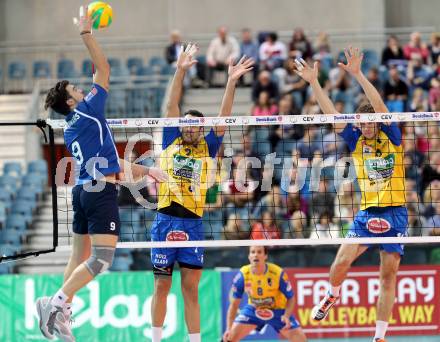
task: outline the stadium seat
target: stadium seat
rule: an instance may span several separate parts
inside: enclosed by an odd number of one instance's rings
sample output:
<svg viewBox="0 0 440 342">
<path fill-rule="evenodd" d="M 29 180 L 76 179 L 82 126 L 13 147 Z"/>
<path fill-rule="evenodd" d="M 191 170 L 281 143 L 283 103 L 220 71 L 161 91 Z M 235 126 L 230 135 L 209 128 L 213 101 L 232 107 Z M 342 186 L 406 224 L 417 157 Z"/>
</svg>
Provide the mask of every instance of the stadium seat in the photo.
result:
<svg viewBox="0 0 440 342">
<path fill-rule="evenodd" d="M 27 201 L 23 200 L 17 200 L 12 204 L 11 214 L 17 214 L 21 215 L 25 218 L 26 222 L 27 225 L 31 225 L 32 221 L 33 212 L 36 207 L 36 202 Z"/>
<path fill-rule="evenodd" d="M 18 180 L 16 177 L 12 176 L 9 174 L 5 174 L 1 176 L 0 177 L 0 187 L 4 188 L 8 188 L 14 190 L 12 191 L 16 191 L 18 187 Z"/>
<path fill-rule="evenodd" d="M 91 77 L 93 74 L 93 64 L 91 60 L 89 59 L 84 59 L 82 63 L 82 68 L 81 73 L 83 77 Z"/>
<path fill-rule="evenodd" d="M 141 58 L 137 57 L 132 57 L 127 60 L 127 67 L 131 75 L 137 75 L 139 71 L 143 66 L 143 61 Z"/>
<path fill-rule="evenodd" d="M 0 232 L 0 243 L 5 244 L 9 244 L 13 246 L 17 251 L 19 250 L 23 240 L 23 232 L 15 229 L 5 229 L 1 231 Z"/>
<path fill-rule="evenodd" d="M 174 74 L 176 69 L 171 65 L 164 65 L 166 66 L 162 66 L 160 72 L 161 75 L 170 76 Z"/>
<path fill-rule="evenodd" d="M 8 212 L 12 205 L 12 196 L 14 192 L 9 189 L 9 192 L 7 188 L 3 187 L 0 186 L 0 201 L 5 207 Z"/>
<path fill-rule="evenodd" d="M 22 233 L 26 231 L 27 227 L 27 222 L 26 217 L 20 214 L 15 213 L 8 215 L 6 222 L 6 230 L 16 230 L 21 232 Z"/>
<path fill-rule="evenodd" d="M 38 191 L 33 187 L 22 187 L 18 190 L 16 199 L 18 200 L 22 200 L 36 202 L 38 195 Z"/>
<path fill-rule="evenodd" d="M 49 62 L 44 60 L 39 60 L 41 61 L 35 61 L 33 64 L 33 77 L 36 78 L 50 78 L 51 76 L 51 67 Z"/>
<path fill-rule="evenodd" d="M 113 69 L 117 69 L 121 68 L 121 60 L 119 58 L 111 57 L 113 58 L 108 58 L 108 62 L 113 72 Z"/>
<path fill-rule="evenodd" d="M 28 172 L 30 173 L 37 172 L 35 173 L 40 173 L 46 175 L 47 175 L 48 169 L 47 162 L 44 160 L 34 160 L 36 161 L 31 161 L 28 165 Z"/>
<path fill-rule="evenodd" d="M 154 68 L 158 68 L 159 69 L 167 65 L 167 64 L 166 60 L 162 57 L 158 56 L 154 56 L 150 58 L 149 63 L 148 63 L 150 67 Z"/>
<path fill-rule="evenodd" d="M 7 207 L 5 203 L 1 201 L 0 202 L 0 228 L 4 228 L 6 223 L 7 213 Z"/>
<path fill-rule="evenodd" d="M 9 63 L 8 74 L 9 79 L 17 80 L 21 80 L 25 79 L 26 75 L 26 66 L 23 62 L 19 61 Z"/>
<path fill-rule="evenodd" d="M 57 68 L 57 76 L 59 79 L 74 78 L 78 78 L 80 74 L 76 71 L 75 66 L 73 61 L 69 59 L 62 59 L 58 61 Z"/>
<path fill-rule="evenodd" d="M 39 194 L 41 194 L 47 181 L 47 176 L 44 176 L 38 173 L 29 173 L 23 177 L 23 185 L 29 186 L 33 186 L 35 189 L 39 189 Z"/>
<path fill-rule="evenodd" d="M 18 162 L 6 162 L 4 165 L 3 169 L 3 173 L 6 174 L 14 176 L 21 176 L 22 172 L 22 167 L 20 163 Z"/>
</svg>

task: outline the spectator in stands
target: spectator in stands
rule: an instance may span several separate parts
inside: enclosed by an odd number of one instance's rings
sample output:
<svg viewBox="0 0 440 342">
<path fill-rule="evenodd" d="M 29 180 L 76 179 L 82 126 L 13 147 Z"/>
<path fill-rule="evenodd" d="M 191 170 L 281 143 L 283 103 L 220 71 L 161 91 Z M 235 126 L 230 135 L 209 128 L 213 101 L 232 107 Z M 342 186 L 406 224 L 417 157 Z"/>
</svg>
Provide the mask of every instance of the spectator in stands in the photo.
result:
<svg viewBox="0 0 440 342">
<path fill-rule="evenodd" d="M 428 218 L 434 216 L 436 211 L 435 206 L 436 203 L 440 203 L 440 180 L 436 179 L 429 183 L 429 184 L 423 192 L 423 202 L 425 210 L 424 212 L 424 216 Z"/>
<path fill-rule="evenodd" d="M 407 195 L 408 225 L 408 232 L 409 236 L 425 236 L 429 235 L 430 231 L 429 226 L 427 220 L 423 216 L 420 207 L 418 199 L 414 198 L 410 201 Z M 411 193 L 417 197 L 417 194 L 414 192 Z"/>
<path fill-rule="evenodd" d="M 260 69 L 263 70 L 263 69 L 271 71 L 277 68 L 281 68 L 287 58 L 287 51 L 286 47 L 284 43 L 278 40 L 278 35 L 274 32 L 272 32 L 267 34 L 265 41 L 260 46 L 259 51 Z"/>
<path fill-rule="evenodd" d="M 440 181 L 440 151 L 429 154 L 425 163 L 422 169 L 422 175 L 421 173 L 422 181 L 422 185 L 421 183 L 422 191 L 425 193 L 433 188 L 438 189 L 435 187 L 440 184 L 436 182 Z M 431 185 L 431 188 L 428 187 Z"/>
<path fill-rule="evenodd" d="M 388 66 L 388 67 L 392 65 L 402 65 L 405 58 L 404 55 L 403 50 L 400 45 L 398 38 L 394 35 L 391 35 L 388 39 L 387 44 L 382 53 L 382 62 L 381 60 L 382 65 Z"/>
<path fill-rule="evenodd" d="M 422 88 L 418 87 L 416 88 L 415 88 L 413 92 L 412 97 L 409 103 L 409 110 L 413 112 L 424 112 L 428 111 L 428 100 L 425 92 Z"/>
<path fill-rule="evenodd" d="M 331 191 L 328 181 L 322 178 L 319 182 L 319 187 L 317 191 L 312 192 L 309 201 L 310 212 L 312 219 L 312 223 L 317 223 L 322 214 L 327 213 L 333 213 L 334 209 L 334 203 L 335 195 Z"/>
<path fill-rule="evenodd" d="M 429 54 L 430 54 L 431 64 L 436 64 L 439 56 L 440 56 L 440 32 L 435 32 L 431 34 L 431 42 L 428 46 Z"/>
<path fill-rule="evenodd" d="M 264 211 L 260 220 L 256 222 L 252 225 L 251 239 L 255 240 L 264 239 L 281 239 L 281 232 L 280 228 L 276 224 L 273 215 L 271 211 Z"/>
<path fill-rule="evenodd" d="M 326 158 L 340 156 L 346 150 L 346 146 L 343 140 L 340 135 L 335 133 L 334 129 L 334 125 L 329 125 L 327 132 L 323 136 L 321 142 L 321 146 L 323 155 L 323 159 L 328 159 Z M 334 104 L 338 113 L 344 113 L 343 106 L 343 102 L 338 102 Z"/>
<path fill-rule="evenodd" d="M 258 79 L 254 82 L 252 90 L 252 100 L 255 104 L 258 99 L 261 92 L 265 91 L 269 93 L 270 100 L 273 102 L 277 101 L 279 96 L 279 92 L 277 84 L 271 80 L 271 75 L 269 71 L 264 70 L 259 73 Z"/>
<path fill-rule="evenodd" d="M 428 63 L 429 51 L 426 45 L 422 40 L 421 38 L 421 34 L 418 32 L 413 32 L 410 36 L 410 40 L 408 44 L 404 46 L 403 50 L 405 59 L 409 60 L 413 60 L 415 56 L 422 59 L 423 64 L 427 64 Z"/>
<path fill-rule="evenodd" d="M 367 78 L 370 82 L 378 91 L 382 96 L 383 94 L 383 89 L 381 81 L 379 75 L 379 70 L 377 67 L 373 66 L 374 67 L 371 67 L 367 74 Z"/>
<path fill-rule="evenodd" d="M 424 231 L 425 235 L 436 236 L 440 236 L 440 203 L 439 201 L 435 203 L 433 203 L 434 210 L 433 215 L 426 220 L 427 222 L 426 224 L 427 230 Z"/>
<path fill-rule="evenodd" d="M 314 46 L 315 54 L 325 55 L 330 54 L 331 50 L 330 45 L 329 36 L 326 32 L 320 31 L 322 32 L 319 32 L 315 41 Z"/>
<path fill-rule="evenodd" d="M 358 92 L 356 89 L 357 86 L 352 82 L 352 76 L 339 66 L 337 66 L 330 70 L 329 74 L 331 94 L 331 98 L 335 101 L 341 101 L 345 103 L 346 109 L 350 113 L 354 111 L 354 104 L 353 102 Z"/>
<path fill-rule="evenodd" d="M 340 238 L 340 230 L 338 226 L 333 222 L 332 216 L 328 212 L 324 212 L 320 214 L 318 222 L 314 228 L 312 226 L 310 238 L 314 239 L 331 238 Z"/>
<path fill-rule="evenodd" d="M 182 43 L 181 35 L 179 31 L 177 30 L 173 30 L 170 35 L 170 45 L 168 45 L 165 49 L 165 57 L 169 65 L 174 65 L 177 60 L 178 56 L 179 55 Z"/>
<path fill-rule="evenodd" d="M 438 111 L 435 109 L 436 105 L 440 99 L 440 77 L 437 73 L 437 76 L 432 78 L 430 82 L 431 88 L 430 86 L 429 93 L 429 106 L 432 111 Z"/>
<path fill-rule="evenodd" d="M 401 79 L 397 66 L 390 66 L 389 71 L 389 78 L 385 84 L 384 89 L 384 95 L 386 102 L 387 107 L 389 108 L 391 112 L 403 112 L 406 106 L 406 102 L 408 98 L 408 87 L 406 83 Z"/>
<path fill-rule="evenodd" d="M 416 88 L 416 87 L 420 87 L 428 91 L 429 86 L 429 82 L 431 78 L 432 74 L 432 70 L 427 66 L 423 64 L 423 59 L 421 55 L 416 53 L 412 53 L 412 59 L 408 62 L 407 75 L 407 79 L 412 90 Z"/>
<path fill-rule="evenodd" d="M 321 112 L 320 108 L 317 102 L 315 95 L 312 93 L 310 93 L 302 109 L 302 110 L 301 114 L 306 115 L 311 115 L 320 114 Z"/>
<path fill-rule="evenodd" d="M 310 43 L 307 39 L 304 32 L 303 28 L 296 28 L 293 33 L 292 39 L 289 44 L 289 57 L 298 58 L 302 58 L 306 60 L 312 57 L 313 53 L 312 47 Z"/>
<path fill-rule="evenodd" d="M 340 184 L 340 185 L 334 201 L 334 212 L 335 222 L 342 227 L 347 228 L 353 221 L 355 215 L 359 207 L 360 203 L 360 197 L 359 193 L 355 192 L 353 182 L 344 182 Z"/>
<path fill-rule="evenodd" d="M 308 160 L 312 160 L 314 153 L 322 148 L 318 138 L 318 128 L 313 125 L 307 125 L 304 129 L 304 135 L 302 139 L 298 143 L 297 147 L 301 158 L 307 158 Z"/>
<path fill-rule="evenodd" d="M 284 238 L 303 238 L 307 237 L 308 233 L 306 230 L 307 226 L 307 203 L 301 197 L 299 192 L 290 192 L 287 196 L 285 202 L 286 210 L 287 214 L 286 215 L 289 219 L 289 223 L 288 228 L 284 232 Z"/>
<path fill-rule="evenodd" d="M 304 101 L 308 84 L 300 76 L 296 74 L 296 66 L 295 62 L 293 58 L 288 58 L 285 63 L 284 68 L 279 68 L 273 72 L 278 81 L 278 87 L 281 94 L 291 94 L 295 100 L 295 101 L 301 108 Z"/>
<path fill-rule="evenodd" d="M 267 91 L 264 91 L 260 92 L 259 97 L 257 102 L 253 107 L 251 112 L 252 116 L 267 116 L 274 115 L 278 112 L 278 108 L 276 104 L 272 103 L 270 100 L 269 94 Z"/>
<path fill-rule="evenodd" d="M 258 72 L 259 67 L 258 69 L 259 50 L 258 46 L 254 41 L 253 39 L 251 30 L 248 28 L 244 28 L 242 31 L 242 39 L 240 45 L 240 51 L 242 56 L 245 55 L 253 59 L 256 63 L 253 70 L 252 71 L 253 77 L 252 81 L 253 81 L 257 78 Z"/>
<path fill-rule="evenodd" d="M 214 73 L 216 71 L 225 71 L 225 75 L 227 74 L 228 66 L 229 62 L 231 58 L 235 60 L 240 56 L 240 49 L 239 45 L 237 41 L 234 37 L 228 35 L 228 32 L 226 27 L 223 26 L 218 29 L 218 36 L 211 41 L 208 48 L 207 52 L 208 80 L 209 84 L 212 85 Z"/>
</svg>

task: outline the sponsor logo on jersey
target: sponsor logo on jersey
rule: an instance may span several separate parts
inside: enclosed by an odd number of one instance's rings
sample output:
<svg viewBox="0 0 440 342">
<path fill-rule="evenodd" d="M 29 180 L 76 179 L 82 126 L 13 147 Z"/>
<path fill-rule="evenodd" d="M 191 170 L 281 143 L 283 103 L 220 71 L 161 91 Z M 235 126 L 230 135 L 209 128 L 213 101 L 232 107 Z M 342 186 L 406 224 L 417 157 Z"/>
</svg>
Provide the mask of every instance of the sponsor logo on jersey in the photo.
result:
<svg viewBox="0 0 440 342">
<path fill-rule="evenodd" d="M 267 280 L 268 286 L 272 286 L 272 278 L 267 278 Z"/>
<path fill-rule="evenodd" d="M 95 87 L 93 87 L 89 93 L 87 95 L 85 99 L 87 101 L 88 101 L 94 97 L 92 96 L 95 96 L 98 92 L 97 88 Z"/>
<path fill-rule="evenodd" d="M 274 316 L 274 314 L 272 310 L 266 309 L 256 309 L 255 312 L 256 317 L 262 320 L 271 320 Z"/>
<path fill-rule="evenodd" d="M 382 218 L 372 218 L 367 221 L 367 229 L 371 232 L 375 234 L 379 234 L 388 232 L 391 228 L 391 226 L 390 222 Z"/>
<path fill-rule="evenodd" d="M 171 231 L 167 233 L 166 237 L 166 241 L 188 241 L 189 239 L 189 237 L 187 233 L 183 231 L 175 230 L 176 231 Z"/>
<path fill-rule="evenodd" d="M 178 154 L 175 154 L 173 160 L 173 176 L 180 177 L 195 181 L 198 185 L 200 183 L 202 168 L 202 161 L 188 157 L 183 156 Z M 190 152 L 189 150 L 185 152 Z"/>
<path fill-rule="evenodd" d="M 70 120 L 66 123 L 68 127 L 70 127 L 74 125 L 80 118 L 80 115 L 76 113 L 75 113 Z"/>
<path fill-rule="evenodd" d="M 245 322 L 249 321 L 249 317 L 246 316 L 242 314 L 239 314 L 236 319 L 237 322 Z"/>
<path fill-rule="evenodd" d="M 394 169 L 395 161 L 395 154 L 390 154 L 383 158 L 373 158 L 365 160 L 365 165 L 369 180 L 386 179 L 391 177 L 393 173 Z"/>
</svg>

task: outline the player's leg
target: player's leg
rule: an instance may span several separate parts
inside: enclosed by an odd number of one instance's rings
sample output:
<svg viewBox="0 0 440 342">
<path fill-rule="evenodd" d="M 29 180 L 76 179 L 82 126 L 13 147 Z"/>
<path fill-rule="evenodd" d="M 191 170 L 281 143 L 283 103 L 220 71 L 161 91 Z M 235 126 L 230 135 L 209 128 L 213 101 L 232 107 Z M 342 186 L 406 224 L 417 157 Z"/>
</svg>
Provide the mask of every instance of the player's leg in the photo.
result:
<svg viewBox="0 0 440 342">
<path fill-rule="evenodd" d="M 184 301 L 184 311 L 185 319 L 187 326 L 189 334 L 200 334 L 200 308 L 198 296 L 198 288 L 202 273 L 202 269 L 188 268 L 192 265 L 184 265 L 180 262 L 181 276 L 181 288 Z"/>
<path fill-rule="evenodd" d="M 367 246 L 348 244 L 343 244 L 339 249 L 335 259 L 330 269 L 329 276 L 330 289 L 326 296 L 322 299 L 320 303 L 313 308 L 311 313 L 314 320 L 321 320 L 325 318 L 331 308 L 337 301 L 339 297 L 340 288 L 342 283 L 345 279 L 348 271 L 352 264 L 361 254 L 365 252 L 368 247 Z"/>
<path fill-rule="evenodd" d="M 307 338 L 303 331 L 301 327 L 293 329 L 285 330 L 287 329 L 280 330 L 280 334 L 289 341 L 294 342 L 306 342 L 307 340 Z"/>
<path fill-rule="evenodd" d="M 177 252 L 177 249 L 171 248 L 151 248 L 151 261 L 153 266 L 154 280 L 154 291 L 151 304 L 152 330 L 152 342 L 160 342 L 162 335 L 162 328 L 165 320 L 167 308 L 167 299 L 172 283 L 172 274 Z M 170 216 L 158 213 L 156 216 L 151 228 L 151 241 L 166 241 L 168 235 L 172 227 L 173 218 Z"/>
<path fill-rule="evenodd" d="M 172 283 L 172 277 L 170 273 L 170 275 L 158 274 L 154 274 L 154 292 L 152 298 L 151 306 L 152 328 L 153 335 L 152 341 L 157 342 L 161 341 L 162 329 L 165 320 L 167 308 L 167 299 Z"/>
<path fill-rule="evenodd" d="M 380 290 L 377 305 L 377 317 L 375 338 L 384 338 L 388 326 L 388 322 L 390 318 L 395 300 L 396 282 L 397 273 L 400 263 L 401 257 L 398 252 L 392 252 L 380 251 L 380 258 L 381 262 L 380 267 Z"/>
<path fill-rule="evenodd" d="M 254 324 L 247 324 L 234 322 L 229 333 L 227 341 L 223 340 L 223 342 L 236 342 L 240 341 L 247 336 L 254 330 L 258 327 Z"/>
</svg>

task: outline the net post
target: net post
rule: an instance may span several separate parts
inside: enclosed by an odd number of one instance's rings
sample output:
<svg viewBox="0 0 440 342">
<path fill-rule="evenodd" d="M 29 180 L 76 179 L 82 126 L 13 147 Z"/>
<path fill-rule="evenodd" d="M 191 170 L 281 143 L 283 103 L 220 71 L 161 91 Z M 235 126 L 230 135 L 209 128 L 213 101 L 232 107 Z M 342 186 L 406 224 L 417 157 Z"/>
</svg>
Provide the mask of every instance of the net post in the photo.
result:
<svg viewBox="0 0 440 342">
<path fill-rule="evenodd" d="M 56 172 L 55 144 L 54 139 L 54 131 L 51 125 L 49 124 L 47 125 L 49 132 L 50 159 L 51 166 L 50 171 L 51 186 L 52 200 L 53 222 L 53 252 L 58 245 L 58 210 L 57 199 Z"/>
</svg>

